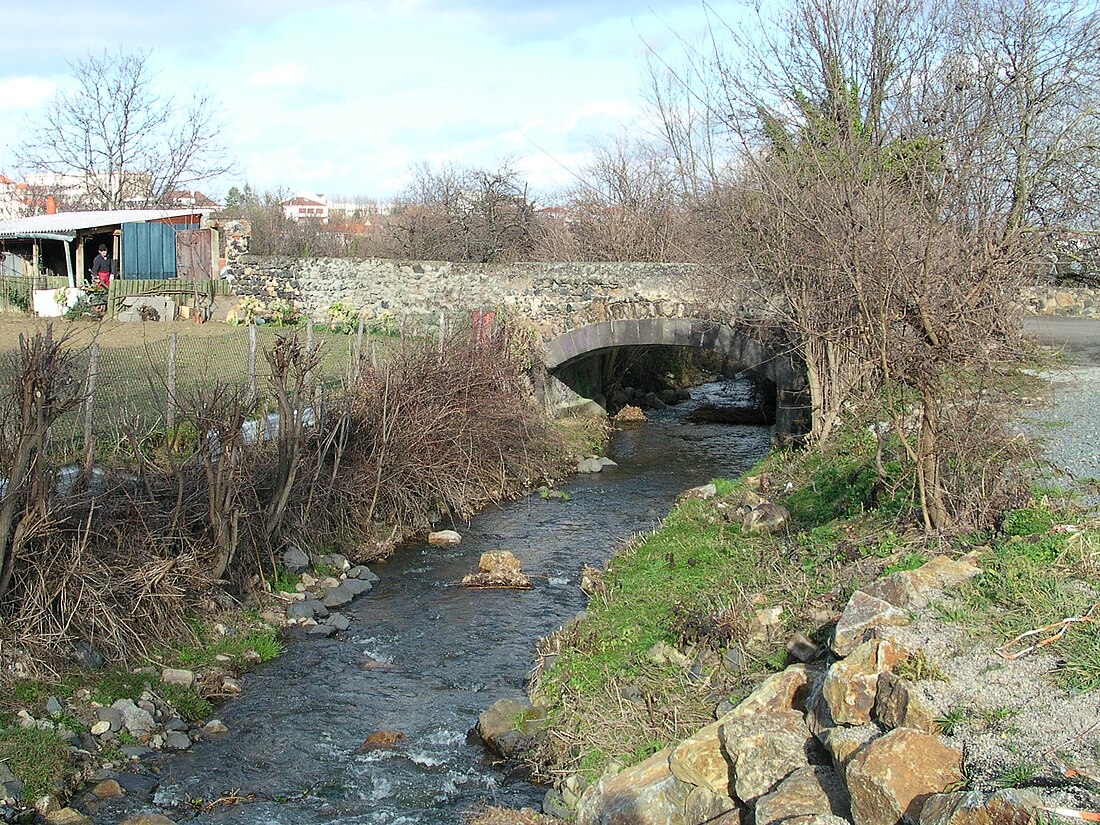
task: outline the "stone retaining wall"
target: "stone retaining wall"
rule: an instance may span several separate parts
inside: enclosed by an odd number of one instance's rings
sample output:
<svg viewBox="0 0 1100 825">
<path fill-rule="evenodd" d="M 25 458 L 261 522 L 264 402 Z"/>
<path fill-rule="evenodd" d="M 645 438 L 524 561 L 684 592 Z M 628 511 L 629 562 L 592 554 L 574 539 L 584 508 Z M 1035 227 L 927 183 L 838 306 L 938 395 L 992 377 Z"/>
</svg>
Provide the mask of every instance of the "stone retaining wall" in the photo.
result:
<svg viewBox="0 0 1100 825">
<path fill-rule="evenodd" d="M 1024 306 L 1030 314 L 1040 315 L 1099 319 L 1100 315 L 1100 290 L 1086 287 L 1031 287 L 1024 290 L 1023 297 Z"/>
</svg>

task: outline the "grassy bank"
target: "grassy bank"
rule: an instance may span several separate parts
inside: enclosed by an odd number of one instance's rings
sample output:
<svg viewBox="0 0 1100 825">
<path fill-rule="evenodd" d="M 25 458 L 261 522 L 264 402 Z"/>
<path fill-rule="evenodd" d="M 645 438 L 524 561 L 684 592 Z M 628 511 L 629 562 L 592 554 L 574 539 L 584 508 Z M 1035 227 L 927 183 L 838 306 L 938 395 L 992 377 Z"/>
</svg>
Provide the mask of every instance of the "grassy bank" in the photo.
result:
<svg viewBox="0 0 1100 825">
<path fill-rule="evenodd" d="M 885 473 L 876 470 L 876 442 L 869 430 L 851 430 L 822 451 L 775 453 L 740 481 L 717 480 L 715 498 L 682 500 L 655 532 L 637 538 L 613 557 L 602 575 L 595 575 L 586 617 L 541 642 L 541 673 L 530 689 L 533 700 L 546 706 L 549 726 L 535 765 L 542 776 L 559 781 L 575 773 L 591 781 L 612 765 L 630 765 L 695 731 L 748 693 L 766 675 L 792 662 L 787 644 L 824 645 L 852 591 L 886 573 L 918 567 L 935 554 L 959 555 L 978 549 L 984 573 L 936 608 L 944 621 L 959 623 L 994 647 L 1021 633 L 1086 611 L 1100 597 L 1095 588 L 1100 552 L 1100 529 L 1069 502 L 1028 495 L 1022 478 L 1017 506 L 1004 512 L 999 528 L 931 537 L 916 529 L 914 492 L 900 464 L 889 460 L 889 448 L 878 457 Z M 1083 623 L 1047 648 L 1061 661 L 1055 678 L 1066 688 L 1085 691 L 1100 685 L 1100 625 Z M 773 533 L 743 535 L 740 508 L 765 500 L 780 504 L 790 512 L 787 527 Z"/>
</svg>

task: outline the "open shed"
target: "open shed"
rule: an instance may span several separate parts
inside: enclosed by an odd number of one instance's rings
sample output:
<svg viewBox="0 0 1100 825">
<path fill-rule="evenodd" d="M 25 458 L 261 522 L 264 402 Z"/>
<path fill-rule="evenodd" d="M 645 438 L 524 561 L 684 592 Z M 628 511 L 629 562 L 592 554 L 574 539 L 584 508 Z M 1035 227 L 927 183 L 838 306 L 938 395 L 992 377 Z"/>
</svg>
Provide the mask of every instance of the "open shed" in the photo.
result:
<svg viewBox="0 0 1100 825">
<path fill-rule="evenodd" d="M 12 277 L 66 277 L 69 287 L 81 287 L 91 282 L 90 268 L 99 244 L 106 244 L 117 267 L 111 278 L 126 280 L 210 280 L 216 278 L 219 255 L 219 238 L 216 230 L 204 227 L 204 211 L 192 209 L 153 210 L 128 210 L 68 212 L 22 218 L 0 222 L 0 275 Z"/>
</svg>

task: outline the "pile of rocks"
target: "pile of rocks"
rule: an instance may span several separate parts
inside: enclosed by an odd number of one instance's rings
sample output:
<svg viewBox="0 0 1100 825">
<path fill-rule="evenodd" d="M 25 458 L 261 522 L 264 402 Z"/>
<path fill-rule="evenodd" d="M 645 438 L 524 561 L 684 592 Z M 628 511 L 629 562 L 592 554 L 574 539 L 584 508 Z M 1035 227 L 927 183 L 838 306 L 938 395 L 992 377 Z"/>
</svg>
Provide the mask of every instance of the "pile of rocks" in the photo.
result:
<svg viewBox="0 0 1100 825">
<path fill-rule="evenodd" d="M 754 822 L 758 825 L 844 825 L 961 825 L 965 822 L 1027 822 L 1042 803 L 1033 793 L 1010 790 L 987 793 L 956 790 L 964 784 L 963 754 L 938 734 L 933 711 L 910 682 L 893 672 L 911 654 L 890 632 L 908 622 L 910 610 L 927 603 L 929 595 L 957 585 L 980 572 L 972 556 L 954 560 L 939 556 L 917 570 L 894 573 L 853 594 L 838 622 L 827 662 L 795 665 L 766 679 L 748 698 L 691 737 L 620 773 L 606 775 L 584 792 L 577 802 L 576 821 L 581 825 L 615 821 L 677 825 Z"/>
<path fill-rule="evenodd" d="M 154 776 L 139 771 L 119 770 L 125 764 L 147 759 L 161 752 L 178 752 L 190 749 L 194 742 L 204 737 L 225 733 L 228 729 L 220 720 L 212 719 L 205 723 L 185 721 L 168 702 L 158 695 L 154 687 L 156 671 L 149 667 L 150 682 L 136 700 L 120 699 L 108 706 L 94 701 L 88 689 L 77 690 L 68 701 L 55 696 L 47 700 L 44 715 L 37 719 L 24 709 L 17 713 L 16 724 L 20 727 L 55 731 L 69 749 L 69 760 L 88 783 L 88 788 L 77 801 L 84 812 L 92 813 L 106 800 L 129 794 L 144 800 L 150 799 L 158 784 Z M 80 825 L 89 821 L 83 812 L 73 807 L 62 807 L 59 798 L 64 789 L 59 787 L 56 792 L 35 800 L 35 811 L 49 822 L 61 825 Z M 24 787 L 7 766 L 0 764 L 0 804 L 12 805 L 23 796 Z M 198 677 L 193 671 L 165 668 L 160 674 L 160 681 L 166 684 L 194 685 Z M 231 692 L 237 687 L 235 680 L 225 676 L 224 691 Z"/>
<path fill-rule="evenodd" d="M 341 554 L 311 554 L 298 548 L 290 548 L 284 553 L 283 562 L 289 572 L 301 574 L 294 592 L 275 592 L 275 597 L 285 604 L 286 624 L 307 628 L 308 634 L 329 637 L 350 627 L 351 621 L 336 609 L 351 603 L 354 598 L 369 592 L 380 578 L 364 565 L 354 566 Z M 325 570 L 325 575 L 309 571 Z"/>
</svg>

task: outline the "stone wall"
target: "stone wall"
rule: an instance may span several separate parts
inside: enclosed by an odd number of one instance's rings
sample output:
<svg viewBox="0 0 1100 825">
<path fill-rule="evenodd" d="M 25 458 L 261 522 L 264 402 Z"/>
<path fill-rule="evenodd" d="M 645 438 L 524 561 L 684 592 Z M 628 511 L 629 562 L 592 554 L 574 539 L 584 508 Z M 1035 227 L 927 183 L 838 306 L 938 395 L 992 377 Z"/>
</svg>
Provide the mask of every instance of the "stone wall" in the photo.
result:
<svg viewBox="0 0 1100 825">
<path fill-rule="evenodd" d="M 1100 319 L 1100 290 L 1086 287 L 1031 287 L 1024 290 L 1023 301 L 1028 312 L 1034 315 L 1046 315 L 1070 317 Z"/>
<path fill-rule="evenodd" d="M 244 256 L 230 269 L 235 293 L 267 300 L 279 298 L 291 301 L 315 320 L 323 320 L 326 307 L 338 301 L 377 317 L 389 314 L 396 316 L 436 315 L 441 310 L 457 312 L 483 308 L 511 309 L 534 323 L 546 339 L 587 323 L 643 318 L 675 318 L 697 315 L 699 270 L 694 265 L 634 263 L 549 263 L 473 264 L 367 259 L 299 259 Z M 763 313 L 761 303 L 732 301 L 722 310 L 739 315 Z"/>
</svg>

